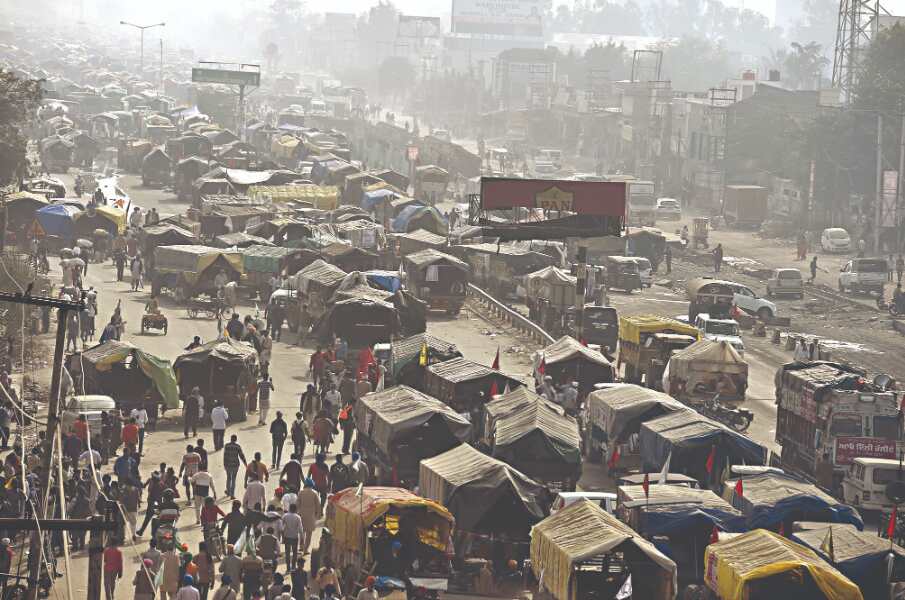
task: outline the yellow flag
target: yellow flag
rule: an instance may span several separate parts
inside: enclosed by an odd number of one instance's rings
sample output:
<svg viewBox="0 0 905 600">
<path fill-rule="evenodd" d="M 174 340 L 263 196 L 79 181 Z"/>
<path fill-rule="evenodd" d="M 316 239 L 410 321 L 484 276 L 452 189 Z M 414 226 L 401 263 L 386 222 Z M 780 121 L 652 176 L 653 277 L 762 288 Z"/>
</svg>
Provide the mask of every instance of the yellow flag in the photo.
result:
<svg viewBox="0 0 905 600">
<path fill-rule="evenodd" d="M 426 341 L 422 346 L 419 357 L 419 366 L 427 366 L 428 362 L 428 347 Z"/>
<path fill-rule="evenodd" d="M 829 558 L 830 562 L 834 563 L 835 561 L 834 545 L 832 531 L 832 526 L 829 526 L 828 532 L 823 541 L 820 547 L 821 552 L 823 552 Z"/>
</svg>

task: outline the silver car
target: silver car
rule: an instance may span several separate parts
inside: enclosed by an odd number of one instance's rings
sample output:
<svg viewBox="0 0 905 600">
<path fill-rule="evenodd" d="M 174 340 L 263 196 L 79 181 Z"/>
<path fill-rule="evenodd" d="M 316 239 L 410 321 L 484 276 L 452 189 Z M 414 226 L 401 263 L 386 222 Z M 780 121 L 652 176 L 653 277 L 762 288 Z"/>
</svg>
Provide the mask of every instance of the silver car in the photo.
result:
<svg viewBox="0 0 905 600">
<path fill-rule="evenodd" d="M 62 430 L 68 432 L 73 430 L 74 424 L 80 414 L 86 415 L 91 434 L 101 434 L 101 414 L 105 412 L 109 413 L 118 409 L 114 398 L 103 395 L 80 395 L 70 397 L 66 402 L 61 418 Z"/>
</svg>

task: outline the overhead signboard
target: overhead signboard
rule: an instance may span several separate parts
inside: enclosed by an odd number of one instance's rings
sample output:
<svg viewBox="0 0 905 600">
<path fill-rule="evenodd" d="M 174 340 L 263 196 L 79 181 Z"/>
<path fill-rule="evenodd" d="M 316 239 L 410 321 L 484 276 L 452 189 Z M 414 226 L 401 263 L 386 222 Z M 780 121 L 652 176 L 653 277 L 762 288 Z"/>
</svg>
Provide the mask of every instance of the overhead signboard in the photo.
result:
<svg viewBox="0 0 905 600">
<path fill-rule="evenodd" d="M 200 83 L 208 83 L 230 85 L 238 85 L 250 87 L 259 87 L 260 83 L 260 70 L 246 70 L 224 69 L 201 67 L 194 67 L 192 70 L 192 81 Z"/>
<path fill-rule="evenodd" d="M 626 196 L 626 182 L 591 182 L 568 180 L 490 178 L 484 177 L 481 181 L 481 209 L 486 210 L 498 210 L 518 207 L 570 212 L 582 215 L 604 216 L 623 218 L 625 214 Z"/>
<path fill-rule="evenodd" d="M 542 17 L 549 0 L 452 0 L 451 24 L 453 33 L 461 33 L 518 36 L 525 37 L 543 37 Z"/>
</svg>

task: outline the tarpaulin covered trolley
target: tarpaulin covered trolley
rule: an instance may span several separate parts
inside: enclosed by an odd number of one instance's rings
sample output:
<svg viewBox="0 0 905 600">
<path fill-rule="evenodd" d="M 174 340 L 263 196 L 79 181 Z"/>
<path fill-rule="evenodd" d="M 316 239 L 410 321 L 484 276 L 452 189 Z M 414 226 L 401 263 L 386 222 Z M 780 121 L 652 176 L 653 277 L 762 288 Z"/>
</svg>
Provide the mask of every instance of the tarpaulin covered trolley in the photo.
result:
<svg viewBox="0 0 905 600">
<path fill-rule="evenodd" d="M 325 531 L 330 531 L 321 542 L 321 550 L 331 558 L 339 569 L 354 565 L 375 575 L 402 578 L 401 570 L 405 570 L 413 578 L 443 579 L 443 590 L 449 573 L 446 553 L 454 526 L 454 519 L 447 509 L 435 502 L 418 496 L 406 489 L 387 487 L 366 487 L 360 488 L 351 487 L 331 496 L 326 507 Z M 393 559 L 391 547 L 394 542 L 400 542 L 399 559 Z"/>
<path fill-rule="evenodd" d="M 470 271 L 468 264 L 452 256 L 434 249 L 425 249 L 403 257 L 404 268 L 409 278 L 409 286 L 418 298 L 427 303 L 429 308 L 435 310 L 443 310 L 452 315 L 458 314 L 465 301 L 468 275 Z"/>
<path fill-rule="evenodd" d="M 555 383 L 579 382 L 580 394 L 586 394 L 592 391 L 596 383 L 609 383 L 613 381 L 615 376 L 615 370 L 612 364 L 603 354 L 584 345 L 571 336 L 563 336 L 534 355 L 534 361 L 537 366 L 543 359 L 545 366 L 545 374 L 550 375 Z"/>
<path fill-rule="evenodd" d="M 424 379 L 425 391 L 450 406 L 458 412 L 472 412 L 479 414 L 483 404 L 480 399 L 482 394 L 485 402 L 490 400 L 490 393 L 495 382 L 498 392 L 503 392 L 507 386 L 511 389 L 524 385 L 519 381 L 511 378 L 499 371 L 463 358 L 456 358 L 440 363 L 433 364 L 427 367 Z"/>
<path fill-rule="evenodd" d="M 862 600 L 862 594 L 856 585 L 809 549 L 770 531 L 758 529 L 737 537 L 709 545 L 705 551 L 705 583 L 722 600 L 783 600 L 787 599 L 806 600 Z"/>
<path fill-rule="evenodd" d="M 663 376 L 663 387 L 673 396 L 687 402 L 710 400 L 718 392 L 722 403 L 735 405 L 744 401 L 748 382 L 748 364 L 728 342 L 702 339 L 687 347 L 674 352 L 670 358 Z"/>
<path fill-rule="evenodd" d="M 584 598 L 614 598 L 630 575 L 632 579 L 632 598 L 648 600 L 673 600 L 676 595 L 676 565 L 651 543 L 591 501 L 582 500 L 563 509 L 532 528 L 530 549 L 531 567 L 542 588 L 549 592 L 556 600 L 576 600 Z"/>
<path fill-rule="evenodd" d="M 210 400 L 222 400 L 229 413 L 230 421 L 246 420 L 246 392 L 250 384 L 256 380 L 258 368 L 256 350 L 249 344 L 225 338 L 206 343 L 176 358 L 174 365 L 182 397 L 187 396 L 196 385 L 205 399 L 205 410 L 209 411 L 213 404 Z"/>
</svg>

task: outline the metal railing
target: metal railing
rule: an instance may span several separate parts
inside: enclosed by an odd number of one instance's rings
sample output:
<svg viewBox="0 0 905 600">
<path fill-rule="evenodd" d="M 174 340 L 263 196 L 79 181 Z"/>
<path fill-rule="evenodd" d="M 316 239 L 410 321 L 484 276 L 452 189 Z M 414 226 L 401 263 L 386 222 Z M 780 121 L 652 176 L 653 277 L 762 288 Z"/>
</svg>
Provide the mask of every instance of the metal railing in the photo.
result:
<svg viewBox="0 0 905 600">
<path fill-rule="evenodd" d="M 469 282 L 467 292 L 483 304 L 494 314 L 512 325 L 517 330 L 527 334 L 538 342 L 545 345 L 553 342 L 556 340 L 538 325 L 523 315 L 510 308 L 480 288 Z"/>
</svg>

